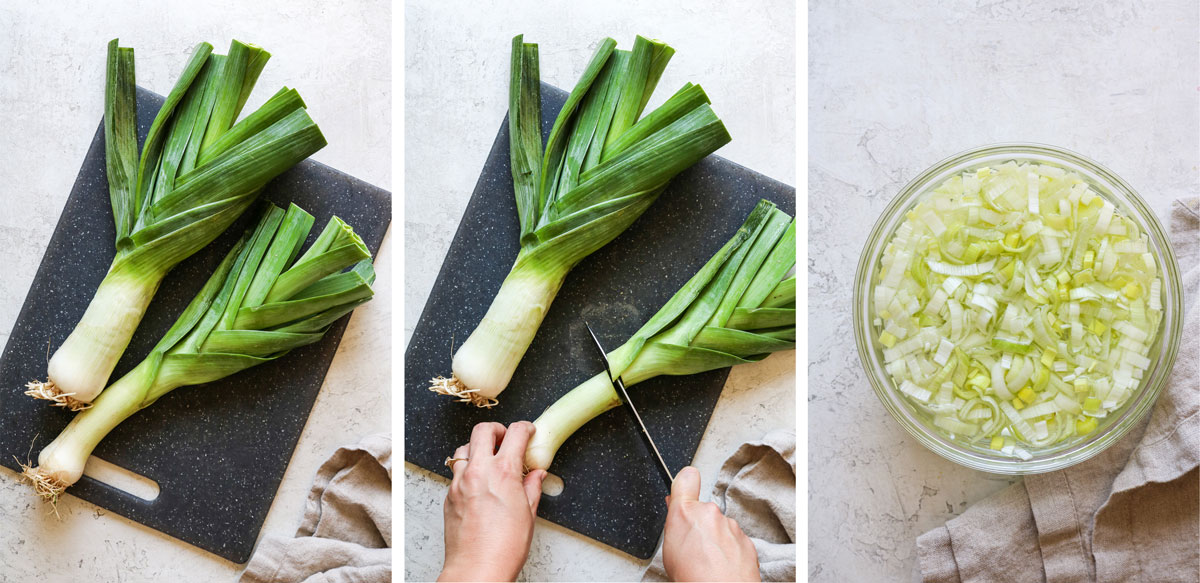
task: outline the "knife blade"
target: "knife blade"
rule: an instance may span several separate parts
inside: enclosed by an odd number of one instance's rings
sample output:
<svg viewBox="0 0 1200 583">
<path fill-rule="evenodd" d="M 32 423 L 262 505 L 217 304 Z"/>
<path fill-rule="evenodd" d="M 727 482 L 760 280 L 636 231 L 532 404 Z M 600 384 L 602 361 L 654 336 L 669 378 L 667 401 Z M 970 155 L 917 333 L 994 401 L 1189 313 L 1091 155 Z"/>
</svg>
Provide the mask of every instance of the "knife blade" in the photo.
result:
<svg viewBox="0 0 1200 583">
<path fill-rule="evenodd" d="M 659 469 L 666 485 L 670 489 L 673 483 L 673 475 L 670 469 L 649 433 L 639 413 L 631 400 L 622 380 L 618 375 L 615 379 L 612 375 L 612 367 L 608 360 L 606 351 L 593 330 L 588 323 L 584 321 L 585 326 L 601 356 L 607 373 L 611 382 L 619 392 L 627 409 L 631 414 L 640 429 L 641 434 L 646 444 L 657 460 Z"/>
</svg>

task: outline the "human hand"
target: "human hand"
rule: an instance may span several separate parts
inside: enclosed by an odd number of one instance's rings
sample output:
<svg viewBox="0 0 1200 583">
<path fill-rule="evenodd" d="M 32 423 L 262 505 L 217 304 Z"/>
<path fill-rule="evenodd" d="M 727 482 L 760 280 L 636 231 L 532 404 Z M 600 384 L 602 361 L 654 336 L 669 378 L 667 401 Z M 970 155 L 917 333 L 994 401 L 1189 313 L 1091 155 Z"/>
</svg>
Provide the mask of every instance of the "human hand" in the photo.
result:
<svg viewBox="0 0 1200 583">
<path fill-rule="evenodd" d="M 733 519 L 725 517 L 715 503 L 698 501 L 701 484 L 699 471 L 690 466 L 684 468 L 676 475 L 671 492 L 667 498 L 668 508 L 663 547 L 664 568 L 672 581 L 760 581 L 759 568 L 755 546 Z"/>
<path fill-rule="evenodd" d="M 546 475 L 545 470 L 534 470 L 522 478 L 524 456 L 527 444 L 535 429 L 533 423 L 522 421 L 506 427 L 498 423 L 480 423 L 474 427 L 469 444 L 457 448 L 453 457 L 470 461 L 455 461 L 451 467 L 453 476 L 444 507 L 445 535 L 445 561 L 439 581 L 514 581 L 522 568 L 529 552 L 542 482 Z"/>
</svg>

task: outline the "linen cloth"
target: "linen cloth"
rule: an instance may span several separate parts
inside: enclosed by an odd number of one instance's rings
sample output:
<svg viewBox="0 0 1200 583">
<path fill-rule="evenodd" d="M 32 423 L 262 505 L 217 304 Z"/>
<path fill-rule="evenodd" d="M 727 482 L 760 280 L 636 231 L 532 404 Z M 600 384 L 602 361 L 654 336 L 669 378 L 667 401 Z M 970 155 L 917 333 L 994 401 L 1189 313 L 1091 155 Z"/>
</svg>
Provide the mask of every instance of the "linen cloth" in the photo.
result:
<svg viewBox="0 0 1200 583">
<path fill-rule="evenodd" d="M 1057 472 L 1032 475 L 968 509 L 965 513 L 916 539 L 922 580 L 931 583 L 971 582 L 1200 581 L 1200 389 L 1200 223 L 1200 197 L 1174 202 L 1171 225 L 1173 244 L 1182 277 L 1185 313 L 1181 343 L 1176 363 L 1149 419 L 1101 454 L 1088 461 Z"/>
<path fill-rule="evenodd" d="M 757 552 L 762 581 L 796 581 L 796 547 L 795 543 L 796 503 L 795 455 L 796 433 L 790 429 L 771 432 L 761 440 L 745 443 L 723 464 L 713 491 L 712 501 L 718 505 L 726 516 L 735 519 L 743 531 L 753 542 Z M 643 581 L 668 581 L 663 564 L 661 547 L 643 576 Z"/>
<path fill-rule="evenodd" d="M 240 579 L 240 583 L 381 583 L 391 582 L 391 462 L 392 440 L 390 435 L 373 435 L 352 446 L 340 448 L 319 468 L 307 501 L 302 522 L 294 538 L 270 534 L 262 540 Z"/>
</svg>

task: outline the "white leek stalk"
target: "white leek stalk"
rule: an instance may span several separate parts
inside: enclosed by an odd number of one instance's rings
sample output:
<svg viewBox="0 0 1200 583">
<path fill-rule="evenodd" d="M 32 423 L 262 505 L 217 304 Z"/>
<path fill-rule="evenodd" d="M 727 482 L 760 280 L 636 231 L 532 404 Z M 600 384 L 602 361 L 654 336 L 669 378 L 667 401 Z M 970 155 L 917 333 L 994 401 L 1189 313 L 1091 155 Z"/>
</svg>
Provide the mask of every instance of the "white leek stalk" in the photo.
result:
<svg viewBox="0 0 1200 583">
<path fill-rule="evenodd" d="M 486 398 L 494 398 L 507 384 L 520 360 L 531 343 L 543 318 L 566 276 L 566 272 L 545 274 L 529 268 L 515 267 L 505 280 L 483 319 L 474 332 L 454 354 L 452 365 L 456 378 L 462 385 L 476 389 L 478 394 Z"/>
<path fill-rule="evenodd" d="M 558 116 L 543 150 L 541 135 L 540 88 L 537 45 L 524 43 L 522 35 L 515 37 L 512 48 L 509 111 L 510 159 L 521 232 L 521 252 L 481 323 L 453 356 L 451 378 L 434 378 L 430 389 L 485 408 L 497 404 L 496 397 L 505 389 L 567 275 L 576 264 L 623 232 L 653 203 L 671 178 L 728 142 L 731 138 L 710 107 L 702 88 L 688 83 L 654 112 L 640 116 L 674 50 L 662 43 L 637 37 L 631 51 L 616 50 L 613 39 L 604 39 Z"/>
<path fill-rule="evenodd" d="M 333 322 L 371 298 L 374 273 L 366 247 L 350 227 L 335 216 L 304 255 L 297 257 L 314 219 L 294 204 L 286 212 L 270 204 L 259 225 L 231 250 L 213 275 L 144 361 L 101 393 L 90 407 L 78 413 L 62 433 L 38 454 L 38 467 L 25 466 L 23 474 L 43 497 L 53 500 L 66 488 L 80 479 L 86 461 L 97 444 L 117 425 L 175 388 L 211 382 L 284 355 L 290 350 L 320 340 Z"/>
<path fill-rule="evenodd" d="M 105 108 L 106 167 L 116 230 L 116 256 L 79 323 L 48 362 L 48 382 L 30 382 L 27 393 L 76 410 L 86 408 L 103 389 L 165 275 L 174 266 L 211 242 L 251 205 L 264 185 L 271 179 L 326 145 L 316 124 L 305 114 L 303 102 L 295 91 L 284 88 L 241 122 L 233 124 L 270 55 L 260 48 L 233 40 L 228 55 L 214 55 L 210 44 L 199 44 L 151 126 L 139 162 L 136 128 L 136 92 L 133 49 L 119 47 L 115 39 L 109 44 Z"/>
<path fill-rule="evenodd" d="M 761 201 L 739 230 L 655 315 L 624 344 L 608 354 L 613 376 L 620 376 L 627 387 L 660 375 L 687 375 L 760 360 L 772 352 L 795 349 L 795 308 L 772 307 L 795 304 L 795 278 L 783 278 L 795 265 L 795 224 L 792 218 L 767 201 Z M 622 403 L 606 372 L 601 372 L 562 396 L 535 420 L 536 432 L 526 450 L 525 464 L 530 469 L 548 469 L 559 447 L 585 423 Z"/>
<path fill-rule="evenodd" d="M 156 273 L 144 277 L 114 269 L 103 279 L 79 323 L 68 338 L 55 352 L 48 364 L 48 383 L 33 383 L 27 390 L 33 396 L 46 399 L 77 409 L 85 406 L 97 395 L 123 353 L 160 283 L 162 276 Z"/>
</svg>

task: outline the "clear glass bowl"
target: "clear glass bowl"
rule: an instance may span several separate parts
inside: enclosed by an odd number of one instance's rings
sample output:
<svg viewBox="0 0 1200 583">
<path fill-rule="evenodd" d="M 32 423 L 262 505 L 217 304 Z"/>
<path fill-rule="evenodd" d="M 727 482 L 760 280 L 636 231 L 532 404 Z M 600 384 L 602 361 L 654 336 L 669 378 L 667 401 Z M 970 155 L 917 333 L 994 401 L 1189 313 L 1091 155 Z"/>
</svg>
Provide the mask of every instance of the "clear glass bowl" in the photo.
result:
<svg viewBox="0 0 1200 583">
<path fill-rule="evenodd" d="M 980 147 L 955 155 L 934 165 L 909 182 L 890 203 L 872 229 L 859 260 L 854 286 L 854 331 L 861 362 L 878 397 L 896 420 L 923 445 L 947 459 L 973 469 L 1002 474 L 1034 474 L 1065 468 L 1097 455 L 1122 437 L 1150 412 L 1169 375 L 1176 357 L 1182 328 L 1182 290 L 1178 266 L 1166 232 L 1147 204 L 1126 182 L 1098 163 L 1072 152 L 1053 146 L 1029 143 L 1003 143 Z M 955 174 L 985 166 L 993 166 L 1009 161 L 1045 163 L 1079 173 L 1095 191 L 1104 196 L 1148 235 L 1150 249 L 1158 263 L 1162 280 L 1163 319 L 1157 339 L 1150 349 L 1151 367 L 1145 371 L 1140 387 L 1124 406 L 1111 414 L 1090 434 L 1045 448 L 1030 450 L 1031 459 L 1024 460 L 1000 454 L 984 445 L 972 445 L 953 439 L 934 425 L 927 414 L 917 411 L 898 390 L 884 366 L 881 346 L 872 324 L 871 298 L 883 250 L 904 218 L 905 213 L 914 206 L 920 196 Z"/>
</svg>

